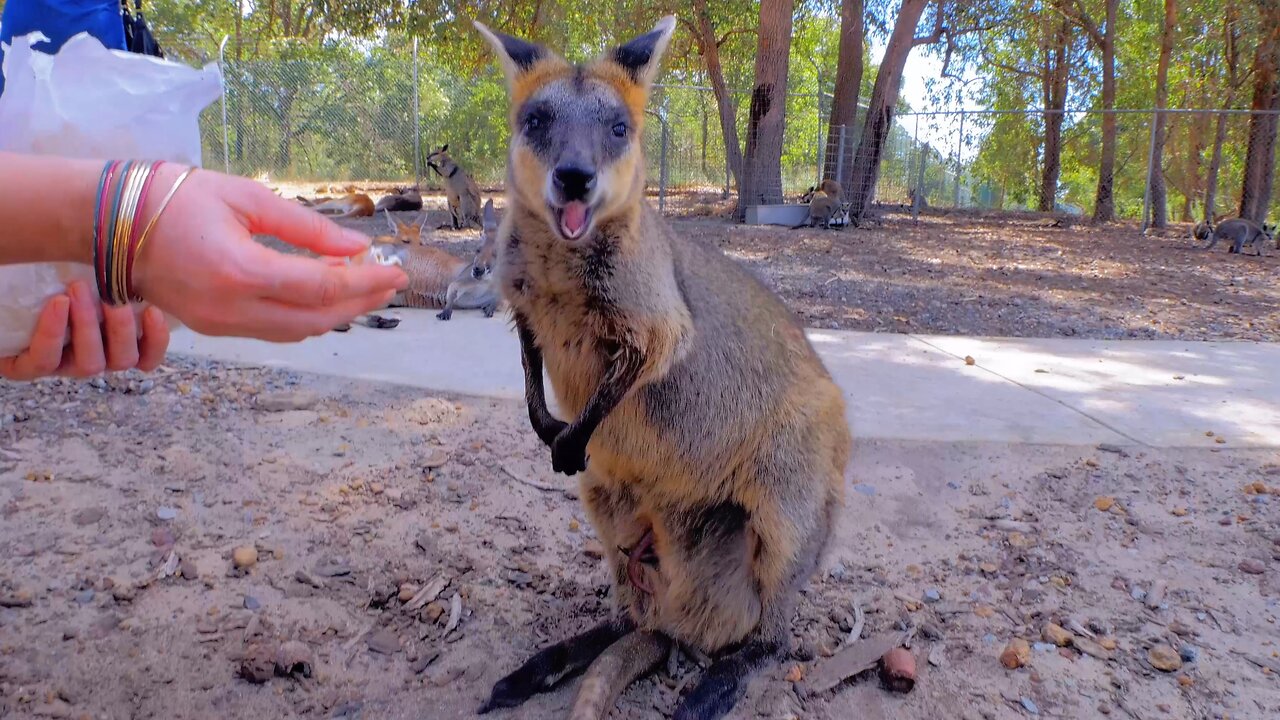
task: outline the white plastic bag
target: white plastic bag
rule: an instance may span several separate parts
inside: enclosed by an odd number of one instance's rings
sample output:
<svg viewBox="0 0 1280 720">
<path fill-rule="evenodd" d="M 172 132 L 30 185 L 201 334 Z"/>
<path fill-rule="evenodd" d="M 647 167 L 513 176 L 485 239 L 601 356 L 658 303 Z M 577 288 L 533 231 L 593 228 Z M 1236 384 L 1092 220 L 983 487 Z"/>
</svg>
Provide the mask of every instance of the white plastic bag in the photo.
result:
<svg viewBox="0 0 1280 720">
<path fill-rule="evenodd" d="M 38 33 L 18 38 L 5 51 L 2 71 L 6 80 L 0 100 L 0 150 L 31 154 L 103 159 L 163 160 L 199 167 L 202 149 L 197 115 L 221 94 L 221 77 L 216 64 L 199 69 L 148 56 L 108 49 L 86 32 L 69 39 L 55 56 L 32 50 L 31 45 L 45 38 Z M 37 316 L 48 299 L 64 291 L 69 280 L 84 279 L 96 294 L 92 267 L 69 262 L 0 266 L 0 358 L 15 355 L 28 347 Z M 176 319 L 169 317 L 170 327 L 177 327 Z"/>
</svg>

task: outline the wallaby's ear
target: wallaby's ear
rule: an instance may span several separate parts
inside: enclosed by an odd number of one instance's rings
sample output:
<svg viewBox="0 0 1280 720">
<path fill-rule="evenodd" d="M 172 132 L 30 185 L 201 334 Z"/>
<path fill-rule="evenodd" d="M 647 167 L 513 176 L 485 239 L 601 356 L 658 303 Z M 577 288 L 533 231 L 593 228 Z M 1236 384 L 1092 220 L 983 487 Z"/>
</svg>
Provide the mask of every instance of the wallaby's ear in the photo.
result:
<svg viewBox="0 0 1280 720">
<path fill-rule="evenodd" d="M 443 144 L 445 145 L 442 145 L 439 152 L 443 153 L 448 151 L 448 144 Z"/>
<path fill-rule="evenodd" d="M 483 208 L 482 223 L 484 232 L 489 232 L 497 229 L 497 222 L 492 199 L 488 199 Z"/>
<path fill-rule="evenodd" d="M 651 86 L 657 75 L 660 68 L 662 56 L 668 45 L 676 25 L 675 15 L 668 15 L 659 20 L 652 31 L 638 37 L 613 50 L 610 54 L 610 59 L 625 69 L 636 83 L 646 87 Z"/>
<path fill-rule="evenodd" d="M 516 78 L 530 69 L 541 60 L 550 56 L 547 50 L 539 45 L 492 30 L 482 23 L 476 20 L 473 24 L 490 45 L 499 61 L 509 85 L 514 85 Z"/>
<path fill-rule="evenodd" d="M 388 209 L 384 208 L 384 213 L 386 217 L 392 237 L 399 237 L 399 227 L 390 213 Z"/>
</svg>

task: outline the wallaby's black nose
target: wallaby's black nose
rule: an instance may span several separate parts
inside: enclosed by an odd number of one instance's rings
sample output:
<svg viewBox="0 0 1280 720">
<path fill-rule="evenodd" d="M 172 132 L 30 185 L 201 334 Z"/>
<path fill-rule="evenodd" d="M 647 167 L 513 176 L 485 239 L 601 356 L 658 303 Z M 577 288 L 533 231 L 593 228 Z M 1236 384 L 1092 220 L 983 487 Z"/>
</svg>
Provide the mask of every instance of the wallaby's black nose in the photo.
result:
<svg viewBox="0 0 1280 720">
<path fill-rule="evenodd" d="M 485 269 L 480 266 L 474 266 L 472 269 L 472 273 L 474 278 L 480 278 L 484 275 Z"/>
<path fill-rule="evenodd" d="M 596 185 L 596 176 L 594 171 L 575 165 L 563 165 L 556 168 L 553 173 L 553 182 L 557 191 L 561 194 L 563 200 L 571 202 L 585 200 Z"/>
</svg>

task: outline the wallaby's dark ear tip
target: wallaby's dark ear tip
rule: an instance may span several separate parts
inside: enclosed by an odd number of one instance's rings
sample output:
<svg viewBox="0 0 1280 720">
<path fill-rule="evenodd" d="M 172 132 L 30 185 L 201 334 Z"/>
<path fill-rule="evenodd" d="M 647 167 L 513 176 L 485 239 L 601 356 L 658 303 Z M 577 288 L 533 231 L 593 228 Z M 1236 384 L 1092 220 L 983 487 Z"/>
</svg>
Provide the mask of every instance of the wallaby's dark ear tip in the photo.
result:
<svg viewBox="0 0 1280 720">
<path fill-rule="evenodd" d="M 546 56 L 546 51 L 538 45 L 493 30 L 475 20 L 474 25 L 498 55 L 502 65 L 509 78 L 532 67 L 539 60 Z"/>
<path fill-rule="evenodd" d="M 614 50 L 612 59 L 625 69 L 637 82 L 649 83 L 656 77 L 660 58 L 669 42 L 676 24 L 675 15 L 669 15 L 662 18 L 650 32 L 633 39 Z"/>
</svg>

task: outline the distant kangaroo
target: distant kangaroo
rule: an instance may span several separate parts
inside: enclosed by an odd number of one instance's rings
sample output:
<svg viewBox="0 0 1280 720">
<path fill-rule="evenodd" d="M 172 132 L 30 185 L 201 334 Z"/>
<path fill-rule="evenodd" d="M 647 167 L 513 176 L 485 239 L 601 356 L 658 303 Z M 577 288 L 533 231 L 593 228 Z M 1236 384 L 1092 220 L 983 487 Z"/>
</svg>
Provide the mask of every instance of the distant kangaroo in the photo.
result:
<svg viewBox="0 0 1280 720">
<path fill-rule="evenodd" d="M 329 199 L 317 202 L 308 200 L 304 198 L 299 198 L 304 204 L 320 213 L 340 217 L 372 217 L 375 213 L 375 204 L 368 195 L 361 193 L 353 193 L 341 198 Z"/>
<path fill-rule="evenodd" d="M 1219 239 L 1226 238 L 1231 240 L 1229 253 L 1242 254 L 1244 247 L 1249 246 L 1253 248 L 1257 256 L 1263 256 L 1265 246 L 1274 246 L 1275 226 L 1265 224 L 1260 226 L 1252 221 L 1241 218 L 1235 218 L 1224 221 L 1216 226 L 1203 221 L 1197 224 L 1193 230 L 1193 238 L 1199 240 L 1210 240 L 1204 249 L 1210 249 L 1216 245 Z"/>
<path fill-rule="evenodd" d="M 430 154 L 427 159 L 428 166 L 444 179 L 446 190 L 446 197 L 454 230 L 481 224 L 480 211 L 480 192 L 476 183 L 448 153 L 448 147 L 446 143 L 438 150 Z"/>
<path fill-rule="evenodd" d="M 486 226 L 482 233 L 482 244 L 469 263 L 440 248 L 420 244 L 405 246 L 406 238 L 418 237 L 422 228 L 395 220 L 386 214 L 392 233 L 374 238 L 383 257 L 396 258 L 409 277 L 409 287 L 396 295 L 388 306 L 441 310 L 437 318 L 445 321 L 450 320 L 455 309 L 481 309 L 486 317 L 492 317 L 500 304 L 499 291 L 493 273 L 497 253 L 494 239 L 497 227 L 491 200 L 485 207 Z"/>
<path fill-rule="evenodd" d="M 842 498 L 851 444 L 843 397 L 790 310 L 754 276 L 712 246 L 673 228 L 644 200 L 645 172 L 642 137 L 647 99 L 676 22 L 670 15 L 649 32 L 585 65 L 572 65 L 541 47 L 478 26 L 504 67 L 511 101 L 507 195 L 510 203 L 499 232 L 499 277 L 520 341 L 529 415 L 534 432 L 549 448 L 553 470 L 582 477 L 579 491 L 611 568 L 615 613 L 590 630 L 545 648 L 495 684 L 480 713 L 517 705 L 585 671 L 570 719 L 595 720 L 609 714 L 620 691 L 664 660 L 674 641 L 715 656 L 713 662 L 676 708 L 676 720 L 717 720 L 732 710 L 756 672 L 787 654 L 798 594 L 816 568 Z M 543 362 L 567 422 L 551 415 L 545 394 Z"/>
</svg>

